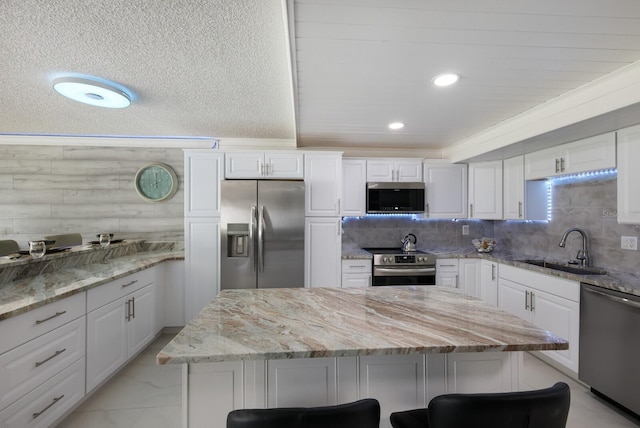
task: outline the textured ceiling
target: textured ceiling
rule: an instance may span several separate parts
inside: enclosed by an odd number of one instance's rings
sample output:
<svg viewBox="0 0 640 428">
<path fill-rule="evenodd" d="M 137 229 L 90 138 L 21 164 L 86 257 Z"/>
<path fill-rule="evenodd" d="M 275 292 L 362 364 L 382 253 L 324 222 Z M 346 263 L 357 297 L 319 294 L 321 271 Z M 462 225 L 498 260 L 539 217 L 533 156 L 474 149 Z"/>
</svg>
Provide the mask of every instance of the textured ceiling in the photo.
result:
<svg viewBox="0 0 640 428">
<path fill-rule="evenodd" d="M 640 1 L 632 0 L 192 0 L 5 0 L 0 1 L 0 134 L 46 134 L 255 138 L 296 141 L 299 146 L 354 148 L 440 150 L 619 69 L 640 59 Z M 136 96 L 131 107 L 120 110 L 101 109 L 67 100 L 52 91 L 51 80 L 64 72 L 101 76 L 130 88 Z M 458 86 L 439 90 L 428 84 L 434 75 L 443 71 L 456 71 L 463 76 Z M 396 119 L 406 123 L 404 130 L 392 132 L 385 126 Z"/>
<path fill-rule="evenodd" d="M 277 0 L 4 0 L 0 2 L 0 84 L 0 133 L 86 134 L 99 135 L 197 136 L 260 138 L 295 138 L 292 92 L 282 1 Z M 119 110 L 92 107 L 66 99 L 53 91 L 50 80 L 65 72 L 94 75 L 120 83 L 134 92 L 135 99 L 131 107 Z"/>
</svg>

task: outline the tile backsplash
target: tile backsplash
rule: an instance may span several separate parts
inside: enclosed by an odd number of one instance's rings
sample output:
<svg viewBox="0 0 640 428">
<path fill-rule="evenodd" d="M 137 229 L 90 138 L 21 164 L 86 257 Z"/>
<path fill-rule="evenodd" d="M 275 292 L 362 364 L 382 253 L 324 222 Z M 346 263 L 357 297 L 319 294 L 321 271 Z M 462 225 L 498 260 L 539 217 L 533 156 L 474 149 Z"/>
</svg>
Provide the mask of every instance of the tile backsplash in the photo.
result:
<svg viewBox="0 0 640 428">
<path fill-rule="evenodd" d="M 503 221 L 437 220 L 387 216 L 348 217 L 343 220 L 343 248 L 351 248 L 400 246 L 400 240 L 408 233 L 414 233 L 418 239 L 418 249 L 473 251 L 470 240 L 482 236 L 492 237 L 497 240 L 496 254 L 511 255 L 524 258 L 545 258 L 563 261 L 574 259 L 582 245 L 581 236 L 576 233 L 570 234 L 564 249 L 558 246 L 564 231 L 571 227 L 579 227 L 585 231 L 589 239 L 590 254 L 592 265 L 614 271 L 640 273 L 640 252 L 620 249 L 620 236 L 639 236 L 640 225 L 618 225 L 616 216 L 617 202 L 616 176 L 612 175 L 603 179 L 597 178 L 569 180 L 554 180 L 552 186 L 551 221 L 545 222 Z M 462 227 L 465 223 L 470 226 L 469 236 L 462 235 Z"/>
<path fill-rule="evenodd" d="M 138 238 L 157 241 L 183 241 L 183 150 L 171 148 L 139 148 L 80 146 L 0 145 L 0 239 L 14 239 L 25 250 L 28 241 L 47 235 L 74 232 L 82 233 L 84 241 L 95 239 L 95 233 L 104 232 L 115 233 L 115 238 Z M 133 183 L 136 172 L 142 165 L 157 161 L 168 163 L 175 169 L 179 179 L 179 190 L 171 200 L 159 203 L 147 203 L 136 193 Z"/>
</svg>

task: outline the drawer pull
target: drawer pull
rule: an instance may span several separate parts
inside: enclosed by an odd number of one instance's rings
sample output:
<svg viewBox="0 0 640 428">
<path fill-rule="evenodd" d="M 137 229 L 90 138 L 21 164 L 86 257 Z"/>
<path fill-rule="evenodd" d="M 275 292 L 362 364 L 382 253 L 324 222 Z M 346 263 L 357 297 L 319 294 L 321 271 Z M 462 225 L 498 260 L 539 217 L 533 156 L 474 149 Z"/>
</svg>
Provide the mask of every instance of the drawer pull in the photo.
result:
<svg viewBox="0 0 640 428">
<path fill-rule="evenodd" d="M 36 362 L 34 367 L 38 367 L 44 364 L 50 360 L 61 354 L 66 351 L 66 348 L 63 349 L 58 351 L 57 351 L 52 355 L 44 360 L 40 362 Z"/>
<path fill-rule="evenodd" d="M 42 410 L 36 413 L 33 413 L 32 415 L 33 419 L 35 419 L 45 412 L 50 408 L 64 397 L 64 394 L 59 397 L 57 397 L 53 398 L 53 401 L 46 407 Z"/>
<path fill-rule="evenodd" d="M 57 312 L 53 315 L 41 320 L 36 320 L 35 324 L 38 325 L 43 323 L 47 321 L 62 315 L 66 313 L 68 311 L 64 310 L 66 311 L 58 312 Z"/>
<path fill-rule="evenodd" d="M 129 282 L 130 283 L 124 284 L 122 286 L 122 288 L 125 288 L 130 286 L 138 282 L 138 280 L 133 280 Z"/>
</svg>

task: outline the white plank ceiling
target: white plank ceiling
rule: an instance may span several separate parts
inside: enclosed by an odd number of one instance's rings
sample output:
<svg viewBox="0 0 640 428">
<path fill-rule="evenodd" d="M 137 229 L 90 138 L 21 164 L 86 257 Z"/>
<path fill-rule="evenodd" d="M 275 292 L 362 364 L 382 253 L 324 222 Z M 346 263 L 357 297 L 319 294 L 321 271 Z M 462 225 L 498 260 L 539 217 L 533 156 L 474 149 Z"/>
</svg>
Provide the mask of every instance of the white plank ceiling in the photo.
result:
<svg viewBox="0 0 640 428">
<path fill-rule="evenodd" d="M 294 0 L 295 56 L 299 145 L 305 146 L 344 146 L 414 148 L 443 148 L 640 59 L 640 2 L 633 0 L 536 0 L 532 1 L 488 0 L 473 1 L 463 0 Z M 441 72 L 456 72 L 463 77 L 456 86 L 436 89 L 429 81 Z M 402 121 L 407 125 L 401 131 L 389 131 L 386 125 L 393 121 Z"/>
</svg>

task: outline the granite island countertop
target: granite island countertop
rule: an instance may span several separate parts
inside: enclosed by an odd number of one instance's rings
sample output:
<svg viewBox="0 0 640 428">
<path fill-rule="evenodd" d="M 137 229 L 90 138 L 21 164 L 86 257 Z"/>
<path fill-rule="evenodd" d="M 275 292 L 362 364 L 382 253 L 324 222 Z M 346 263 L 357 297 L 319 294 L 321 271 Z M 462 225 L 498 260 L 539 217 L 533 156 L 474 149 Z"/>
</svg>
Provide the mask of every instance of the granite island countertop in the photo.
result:
<svg viewBox="0 0 640 428">
<path fill-rule="evenodd" d="M 0 320 L 9 318 L 55 301 L 112 281 L 168 260 L 184 260 L 184 249 L 156 248 L 152 245 L 149 249 L 104 260 L 78 265 L 74 267 L 65 267 L 37 275 L 13 278 L 9 281 L 0 283 Z M 41 264 L 49 267 L 53 264 L 64 264 L 65 255 L 61 253 L 43 257 Z M 28 256 L 11 264 L 28 268 L 30 256 Z M 91 257 L 92 249 L 79 248 L 73 253 L 89 253 L 87 257 Z M 97 248 L 94 253 L 98 255 L 101 249 Z"/>
<path fill-rule="evenodd" d="M 568 349 L 568 342 L 519 318 L 454 289 L 433 286 L 429 287 L 385 287 L 361 289 L 320 288 L 257 289 L 249 290 L 224 290 L 189 323 L 156 357 L 159 364 L 170 364 L 248 360 L 405 354 L 420 353 L 554 350 Z"/>
</svg>

